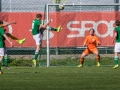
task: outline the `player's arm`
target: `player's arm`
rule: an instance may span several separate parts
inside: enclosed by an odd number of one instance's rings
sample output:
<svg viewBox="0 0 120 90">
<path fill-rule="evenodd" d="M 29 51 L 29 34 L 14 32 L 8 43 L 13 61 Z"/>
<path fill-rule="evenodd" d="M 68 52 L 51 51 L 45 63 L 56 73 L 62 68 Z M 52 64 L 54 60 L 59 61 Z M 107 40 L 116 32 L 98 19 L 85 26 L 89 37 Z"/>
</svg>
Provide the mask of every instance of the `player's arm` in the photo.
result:
<svg viewBox="0 0 120 90">
<path fill-rule="evenodd" d="M 6 23 L 1 26 L 4 27 L 12 24 L 16 24 L 16 22 L 14 21 L 12 22 Z"/>
<path fill-rule="evenodd" d="M 96 44 L 97 46 L 100 45 L 100 42 L 97 36 L 96 39 Z"/>
<path fill-rule="evenodd" d="M 84 42 L 83 45 L 83 46 L 87 46 L 87 43 L 88 37 L 86 37 Z"/>
<path fill-rule="evenodd" d="M 112 42 L 113 44 L 117 36 L 117 30 L 114 30 L 114 34 Z"/>
<path fill-rule="evenodd" d="M 6 34 L 2 35 L 6 38 L 5 39 L 9 42 L 12 47 L 13 47 L 13 46 L 12 42 L 11 42 Z"/>
<path fill-rule="evenodd" d="M 44 24 L 45 25 L 41 24 L 39 28 L 39 29 L 44 28 L 48 27 L 46 26 L 52 21 L 50 20 L 49 19 L 48 23 Z"/>
</svg>

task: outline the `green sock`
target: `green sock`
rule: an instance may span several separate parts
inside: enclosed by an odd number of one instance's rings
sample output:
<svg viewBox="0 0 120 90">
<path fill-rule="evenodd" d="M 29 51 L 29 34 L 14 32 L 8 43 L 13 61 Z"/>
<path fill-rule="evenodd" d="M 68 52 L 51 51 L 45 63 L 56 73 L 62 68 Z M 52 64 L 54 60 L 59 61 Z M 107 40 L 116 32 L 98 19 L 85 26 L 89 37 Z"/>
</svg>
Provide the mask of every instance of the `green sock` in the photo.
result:
<svg viewBox="0 0 120 90">
<path fill-rule="evenodd" d="M 2 61 L 0 58 L 0 70 L 1 72 Z"/>
<path fill-rule="evenodd" d="M 50 27 L 50 30 L 56 31 L 58 29 L 56 28 Z"/>
<path fill-rule="evenodd" d="M 38 56 L 39 53 L 37 52 L 35 52 L 34 57 L 35 60 L 37 60 Z"/>
<path fill-rule="evenodd" d="M 8 58 L 7 53 L 4 57 L 4 63 L 7 68 L 8 66 Z"/>
<path fill-rule="evenodd" d="M 114 59 L 115 64 L 118 65 L 118 56 L 115 56 Z"/>
</svg>

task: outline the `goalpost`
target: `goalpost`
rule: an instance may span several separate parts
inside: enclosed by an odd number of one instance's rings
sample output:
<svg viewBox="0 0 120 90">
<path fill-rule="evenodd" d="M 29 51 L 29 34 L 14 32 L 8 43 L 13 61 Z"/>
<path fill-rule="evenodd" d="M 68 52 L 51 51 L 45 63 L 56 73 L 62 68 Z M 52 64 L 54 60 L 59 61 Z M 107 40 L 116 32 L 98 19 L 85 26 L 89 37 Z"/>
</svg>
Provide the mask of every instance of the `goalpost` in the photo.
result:
<svg viewBox="0 0 120 90">
<path fill-rule="evenodd" d="M 103 10 L 107 8 L 111 9 L 112 12 L 114 12 L 116 6 L 120 6 L 120 5 L 116 3 L 117 4 L 77 4 L 71 3 L 73 4 L 63 4 L 65 9 L 68 7 L 68 8 L 71 7 L 70 10 L 73 6 L 74 7 L 79 10 L 75 11 L 77 10 L 72 10 L 76 13 L 77 12 L 82 13 L 82 16 L 79 17 L 81 17 L 85 15 L 84 13 L 85 13 L 82 7 L 88 7 L 86 8 L 88 9 L 84 8 L 88 13 L 89 15 L 89 13 L 92 14 L 89 12 L 92 12 L 97 15 L 98 15 L 98 16 L 95 16 L 98 17 L 99 19 L 99 17 L 100 16 L 102 17 L 101 19 L 100 17 L 101 21 L 97 21 L 98 19 L 94 19 L 96 20 L 94 21 L 87 21 L 85 22 L 84 19 L 85 21 L 85 17 L 83 18 L 81 19 L 82 22 L 82 19 L 83 19 L 83 23 L 81 24 L 84 25 L 86 24 L 84 23 L 90 23 L 94 25 L 92 27 L 96 28 L 95 29 L 99 28 L 100 23 L 102 23 L 108 25 L 110 29 L 108 33 L 107 31 L 107 34 L 99 34 L 99 32 L 95 33 L 100 37 L 101 37 L 101 42 L 103 37 L 104 39 L 108 34 L 109 33 L 109 36 L 113 37 L 112 36 L 111 31 L 112 33 L 111 29 L 113 29 L 113 27 L 109 26 L 112 25 L 113 24 L 115 19 L 119 19 L 118 15 L 120 15 L 119 12 L 116 12 L 116 14 L 111 13 L 107 12 L 110 10 L 105 10 L 107 11 Z M 49 38 L 50 40 L 49 25 L 47 28 L 47 42 L 46 40 L 47 46 L 47 67 L 51 66 L 50 65 L 50 43 Z M 49 19 L 51 19 L 49 15 L 50 15 L 50 9 L 49 9 L 52 5 L 52 7 L 61 5 L 59 4 L 47 4 L 46 7 L 46 17 L 47 23 Z M 102 14 L 105 14 L 105 16 L 107 19 L 107 20 L 111 18 L 111 16 L 112 15 L 114 15 L 114 18 L 112 17 L 114 20 L 109 22 L 109 23 L 107 21 L 104 21 L 104 15 Z M 83 30 L 81 33 L 85 33 L 83 29 L 84 29 L 84 27 L 80 29 Z M 99 12 L 101 13 L 103 11 L 105 11 L 105 13 L 103 13 L 100 15 L 99 14 Z M 76 22 L 70 22 L 75 24 L 76 23 L 78 24 L 77 20 Z M 110 15 L 108 14 L 112 14 L 109 16 L 108 17 L 110 18 L 107 18 L 107 15 Z M 93 14 L 93 17 L 91 16 L 91 18 L 95 18 L 94 17 L 95 17 Z M 82 35 L 82 34 L 78 36 L 84 37 Z M 105 46 L 110 46 L 110 44 L 109 44 Z M 63 10 L 64 13 L 66 11 L 64 10 Z M 79 46 L 81 45 L 77 45 L 75 46 Z M 74 19 L 73 17 L 72 21 Z M 93 9 L 95 10 L 90 10 Z M 58 11 L 61 12 L 62 12 L 62 11 Z M 77 17 L 79 18 L 78 15 Z M 103 45 L 104 47 L 104 42 Z M 110 24 L 110 25 L 109 25 L 107 24 Z M 72 28 L 71 30 L 73 30 Z M 110 38 L 109 40 L 111 40 Z M 103 9 L 100 9 L 101 8 Z M 70 38 L 70 35 L 69 36 Z"/>
</svg>

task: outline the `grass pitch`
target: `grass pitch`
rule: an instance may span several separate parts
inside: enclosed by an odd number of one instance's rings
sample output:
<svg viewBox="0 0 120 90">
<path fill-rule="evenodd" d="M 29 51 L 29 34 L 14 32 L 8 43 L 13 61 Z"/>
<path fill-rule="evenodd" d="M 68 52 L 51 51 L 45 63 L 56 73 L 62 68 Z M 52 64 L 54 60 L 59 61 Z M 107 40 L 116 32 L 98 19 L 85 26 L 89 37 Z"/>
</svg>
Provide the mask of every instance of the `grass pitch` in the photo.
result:
<svg viewBox="0 0 120 90">
<path fill-rule="evenodd" d="M 11 69 L 9 70 L 3 69 L 4 74 L 0 75 L 0 90 L 119 90 L 120 88 L 120 68 L 114 69 L 113 70 L 112 66 L 103 66 L 99 67 L 95 66 L 84 66 L 83 68 L 71 67 L 40 67 L 36 68 L 30 67 L 11 67 Z"/>
</svg>

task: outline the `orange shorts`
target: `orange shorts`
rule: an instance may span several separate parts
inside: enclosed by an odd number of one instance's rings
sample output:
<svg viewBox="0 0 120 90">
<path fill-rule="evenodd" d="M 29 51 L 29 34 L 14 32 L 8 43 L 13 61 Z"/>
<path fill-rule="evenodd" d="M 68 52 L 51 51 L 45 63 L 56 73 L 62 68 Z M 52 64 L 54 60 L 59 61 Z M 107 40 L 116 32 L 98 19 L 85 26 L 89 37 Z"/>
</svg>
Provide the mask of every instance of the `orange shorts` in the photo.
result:
<svg viewBox="0 0 120 90">
<path fill-rule="evenodd" d="M 87 48 L 86 48 L 83 53 L 85 53 L 85 55 L 87 55 L 91 53 L 98 52 L 98 49 L 96 48 L 91 49 Z"/>
</svg>

